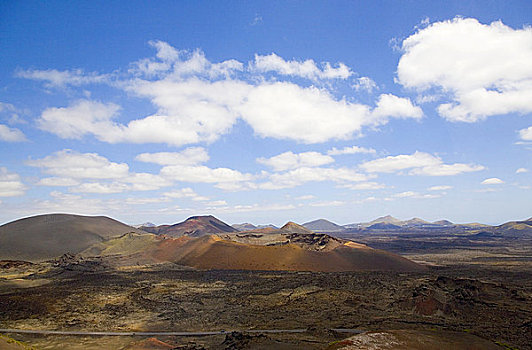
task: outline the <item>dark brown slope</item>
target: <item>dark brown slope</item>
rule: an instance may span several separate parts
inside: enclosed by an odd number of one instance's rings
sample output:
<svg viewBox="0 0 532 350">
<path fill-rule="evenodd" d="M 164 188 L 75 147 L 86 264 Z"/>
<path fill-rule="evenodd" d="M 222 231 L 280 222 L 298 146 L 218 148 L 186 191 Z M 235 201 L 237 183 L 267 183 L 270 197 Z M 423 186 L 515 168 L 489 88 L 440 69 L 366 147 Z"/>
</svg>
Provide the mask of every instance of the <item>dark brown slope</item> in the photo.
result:
<svg viewBox="0 0 532 350">
<path fill-rule="evenodd" d="M 237 232 L 238 230 L 228 225 L 222 221 L 210 215 L 206 216 L 194 216 L 189 218 L 183 222 L 168 226 L 169 225 L 163 225 L 146 231 L 149 232 L 159 234 L 164 234 L 173 237 L 189 236 L 194 237 L 199 237 L 205 235 L 223 233 Z"/>
<path fill-rule="evenodd" d="M 0 226 L 0 260 L 11 260 L 40 261 L 54 258 L 67 253 L 78 253 L 96 243 L 131 232 L 143 233 L 142 231 L 110 218 L 102 216 L 93 217 L 67 214 L 48 214 L 35 216 L 14 221 Z"/>
</svg>

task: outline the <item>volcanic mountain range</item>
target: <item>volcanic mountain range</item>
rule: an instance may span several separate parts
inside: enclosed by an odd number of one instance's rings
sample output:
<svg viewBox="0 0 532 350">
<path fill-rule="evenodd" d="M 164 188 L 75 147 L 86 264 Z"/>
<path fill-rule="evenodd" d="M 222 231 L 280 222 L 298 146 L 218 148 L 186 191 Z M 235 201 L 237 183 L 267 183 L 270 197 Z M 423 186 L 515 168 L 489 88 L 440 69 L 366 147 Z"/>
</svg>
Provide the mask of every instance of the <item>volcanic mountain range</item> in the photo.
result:
<svg viewBox="0 0 532 350">
<path fill-rule="evenodd" d="M 466 230 L 471 229 L 488 228 L 491 226 L 477 223 L 456 224 L 448 220 L 440 220 L 433 222 L 426 221 L 419 218 L 414 218 L 407 220 L 400 220 L 392 216 L 387 215 L 368 222 L 355 223 L 343 225 L 337 224 L 325 219 L 320 219 L 304 223 L 303 226 L 315 232 L 325 232 L 329 233 L 362 230 L 390 230 L 413 229 L 445 229 L 452 228 Z M 231 226 L 239 231 L 247 231 L 259 228 L 269 227 L 276 228 L 274 225 L 260 225 L 256 226 L 250 223 L 244 223 L 240 224 L 234 224 Z"/>
<path fill-rule="evenodd" d="M 318 232 L 331 232 L 357 230 L 387 230 L 415 228 L 429 229 L 448 228 L 452 227 L 456 228 L 460 227 L 465 229 L 472 228 L 477 229 L 480 227 L 488 227 L 490 226 L 477 223 L 461 224 L 456 224 L 446 220 L 440 220 L 433 222 L 426 221 L 419 218 L 414 218 L 407 220 L 400 220 L 392 216 L 387 215 L 368 222 L 348 224 L 346 225 L 338 225 L 327 220 L 323 219 L 312 221 L 302 225 Z"/>
<path fill-rule="evenodd" d="M 504 235 L 507 237 L 532 237 L 532 218 L 520 221 L 511 221 L 497 226 L 493 226 L 477 223 L 456 224 L 446 220 L 441 220 L 433 222 L 429 222 L 419 218 L 413 218 L 409 220 L 400 220 L 388 215 L 376 219 L 369 222 L 350 224 L 341 226 L 324 219 L 317 220 L 305 223 L 303 226 L 316 232 L 339 233 L 349 234 L 350 233 L 397 233 L 404 232 L 408 233 L 423 232 L 443 232 L 469 234 L 475 234 Z"/>
<path fill-rule="evenodd" d="M 0 226 L 0 260 L 22 260 L 36 262 L 57 258 L 64 254 L 74 254 L 80 259 L 106 259 L 119 266 L 142 264 L 170 263 L 201 269 L 268 270 L 313 271 L 350 271 L 373 270 L 415 271 L 425 268 L 398 255 L 320 233 L 316 233 L 291 221 L 278 230 L 270 227 L 240 232 L 212 216 L 194 216 L 178 224 L 152 227 L 152 233 L 133 228 L 106 217 L 91 217 L 63 214 L 51 214 L 22 219 Z"/>
<path fill-rule="evenodd" d="M 387 216 L 353 228 L 337 225 L 323 219 L 299 225 L 290 221 L 279 229 L 271 225 L 260 228 L 247 223 L 245 228 L 252 228 L 242 232 L 212 216 L 194 216 L 180 223 L 170 225 L 133 227 L 104 216 L 93 217 L 65 214 L 50 214 L 25 218 L 0 226 L 0 260 L 19 260 L 37 262 L 53 259 L 68 253 L 87 259 L 97 257 L 108 259 L 112 258 L 115 264 L 149 264 L 169 262 L 200 269 L 286 270 L 332 271 L 383 270 L 407 271 L 424 269 L 411 261 L 394 254 L 345 239 L 334 237 L 323 232 L 340 233 L 379 230 L 377 231 L 412 230 L 429 225 L 452 228 L 457 226 L 446 221 L 431 223 L 418 219 L 403 221 Z M 485 235 L 503 235 L 511 237 L 532 236 L 532 219 L 521 221 L 516 221 L 493 227 L 479 224 L 470 224 L 468 234 Z"/>
</svg>

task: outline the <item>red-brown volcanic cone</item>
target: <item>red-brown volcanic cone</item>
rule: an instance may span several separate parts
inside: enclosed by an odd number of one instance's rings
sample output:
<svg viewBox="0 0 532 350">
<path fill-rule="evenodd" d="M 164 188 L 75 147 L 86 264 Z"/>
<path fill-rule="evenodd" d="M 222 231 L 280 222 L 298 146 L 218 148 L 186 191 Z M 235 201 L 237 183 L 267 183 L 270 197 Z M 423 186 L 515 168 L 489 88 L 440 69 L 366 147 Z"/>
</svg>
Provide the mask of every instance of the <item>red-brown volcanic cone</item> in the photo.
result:
<svg viewBox="0 0 532 350">
<path fill-rule="evenodd" d="M 180 245 L 172 252 L 167 252 L 169 260 L 179 264 L 201 269 L 259 270 L 317 271 L 325 272 L 344 271 L 371 271 L 375 270 L 404 271 L 415 271 L 424 270 L 425 268 L 403 257 L 387 252 L 370 248 L 363 245 L 354 244 L 350 242 L 328 251 L 317 251 L 309 250 L 295 244 L 273 245 L 273 246 L 245 244 L 221 239 L 219 236 L 211 235 L 190 240 Z"/>
</svg>

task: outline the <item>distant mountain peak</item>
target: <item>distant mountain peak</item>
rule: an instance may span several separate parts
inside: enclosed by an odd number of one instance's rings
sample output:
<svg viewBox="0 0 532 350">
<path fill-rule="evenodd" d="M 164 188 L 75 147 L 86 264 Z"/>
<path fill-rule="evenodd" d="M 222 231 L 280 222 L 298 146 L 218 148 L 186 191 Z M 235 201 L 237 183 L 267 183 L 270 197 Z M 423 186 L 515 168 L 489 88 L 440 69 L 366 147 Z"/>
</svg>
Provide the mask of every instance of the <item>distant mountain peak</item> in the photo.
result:
<svg viewBox="0 0 532 350">
<path fill-rule="evenodd" d="M 185 221 L 171 225 L 163 225 L 153 228 L 156 230 L 146 230 L 153 233 L 162 234 L 174 237 L 187 236 L 199 237 L 199 236 L 222 233 L 237 232 L 238 230 L 230 226 L 224 222 L 211 215 L 203 215 L 201 216 L 192 216 L 186 219 Z"/>
<path fill-rule="evenodd" d="M 328 220 L 324 219 L 318 219 L 313 221 L 305 223 L 302 226 L 315 232 L 335 232 L 344 230 L 345 228 Z"/>
<path fill-rule="evenodd" d="M 283 229 L 284 229 L 292 227 L 300 227 L 302 226 L 292 221 L 288 221 L 287 223 L 280 228 Z"/>
<path fill-rule="evenodd" d="M 192 216 L 186 219 L 185 221 L 194 220 L 205 220 L 212 219 L 219 220 L 212 215 L 198 215 L 196 216 Z"/>
<path fill-rule="evenodd" d="M 239 231 L 245 231 L 252 230 L 257 228 L 258 227 L 250 223 L 242 223 L 240 224 L 235 224 L 231 225 L 231 226 Z"/>
<path fill-rule="evenodd" d="M 439 220 L 432 223 L 434 224 L 444 226 L 450 226 L 454 225 L 454 223 L 448 220 L 444 219 L 441 220 Z"/>
<path fill-rule="evenodd" d="M 298 224 L 291 221 L 288 222 L 279 229 L 284 232 L 293 233 L 311 234 L 314 233 L 314 232 L 303 226 Z"/>
<path fill-rule="evenodd" d="M 257 225 L 257 228 L 261 229 L 266 228 L 280 229 L 278 227 L 272 224 L 265 224 L 263 225 Z"/>
<path fill-rule="evenodd" d="M 430 223 L 422 219 L 415 217 L 411 219 L 404 222 L 405 225 L 421 225 L 428 224 Z"/>
<path fill-rule="evenodd" d="M 402 221 L 390 215 L 385 215 L 387 216 L 380 217 L 372 221 L 371 220 L 371 224 L 379 223 L 394 224 L 400 224 Z"/>
<path fill-rule="evenodd" d="M 131 225 L 131 226 L 136 228 L 147 227 L 155 227 L 156 225 L 150 222 L 146 222 L 144 223 L 135 225 Z"/>
</svg>

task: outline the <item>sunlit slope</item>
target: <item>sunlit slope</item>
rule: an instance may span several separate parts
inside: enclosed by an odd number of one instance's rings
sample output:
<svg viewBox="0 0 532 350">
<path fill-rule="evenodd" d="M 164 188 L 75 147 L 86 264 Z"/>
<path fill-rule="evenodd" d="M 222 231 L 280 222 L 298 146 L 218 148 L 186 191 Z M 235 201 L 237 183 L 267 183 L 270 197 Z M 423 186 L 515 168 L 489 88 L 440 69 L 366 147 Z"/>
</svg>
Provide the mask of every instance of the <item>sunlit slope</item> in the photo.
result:
<svg viewBox="0 0 532 350">
<path fill-rule="evenodd" d="M 166 236 L 147 234 L 126 234 L 120 237 L 97 243 L 83 252 L 82 256 L 107 256 L 122 257 L 121 261 L 125 264 L 132 262 L 152 263 L 169 262 L 198 269 L 249 270 L 319 271 L 323 272 L 346 271 L 421 271 L 425 268 L 398 255 L 368 247 L 362 244 L 341 240 L 322 234 L 300 234 L 292 233 L 284 234 L 275 233 L 266 235 L 261 239 L 251 239 L 252 244 L 243 236 L 227 235 L 223 238 L 217 235 L 208 235 L 196 238 L 187 236 L 175 238 Z"/>
<path fill-rule="evenodd" d="M 532 218 L 521 221 L 512 221 L 495 227 L 493 231 L 498 234 L 501 234 L 505 236 L 516 237 L 532 237 Z"/>
<path fill-rule="evenodd" d="M 88 248 L 81 253 L 82 256 L 99 256 L 122 255 L 129 255 L 139 253 L 151 249 L 151 246 L 159 243 L 159 240 L 156 235 L 145 233 L 142 234 L 131 232 L 118 237 L 97 243 Z"/>
<path fill-rule="evenodd" d="M 49 214 L 35 216 L 14 221 L 0 226 L 0 259 L 24 260 L 33 262 L 45 260 L 57 257 L 67 253 L 76 254 L 99 242 L 131 232 L 141 233 L 142 231 L 107 217 L 101 216 L 92 217 L 67 214 Z"/>
<path fill-rule="evenodd" d="M 370 248 L 366 246 L 348 242 L 339 245 L 334 249 L 323 251 L 313 250 L 294 243 L 270 245 L 261 245 L 241 243 L 223 239 L 215 235 L 211 235 L 189 240 L 172 251 L 164 250 L 165 258 L 173 262 L 183 265 L 201 269 L 261 270 L 314 271 L 330 272 L 335 271 L 371 271 L 375 270 L 398 271 L 416 271 L 425 269 L 418 264 L 394 254 Z M 159 255 L 163 252 L 159 249 Z"/>
<path fill-rule="evenodd" d="M 364 245 L 313 232 L 290 221 L 279 230 L 254 230 L 242 232 L 208 235 L 196 238 L 188 237 L 180 237 L 177 242 L 172 238 L 165 238 L 159 237 L 160 241 L 151 254 L 155 260 L 167 260 L 178 264 L 201 269 L 267 270 L 308 271 L 369 271 L 373 270 L 408 271 L 422 270 L 425 268 L 398 255 L 368 247 Z"/>
</svg>

